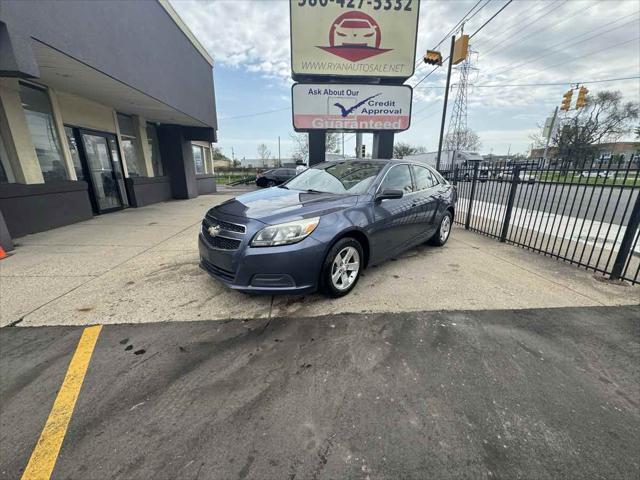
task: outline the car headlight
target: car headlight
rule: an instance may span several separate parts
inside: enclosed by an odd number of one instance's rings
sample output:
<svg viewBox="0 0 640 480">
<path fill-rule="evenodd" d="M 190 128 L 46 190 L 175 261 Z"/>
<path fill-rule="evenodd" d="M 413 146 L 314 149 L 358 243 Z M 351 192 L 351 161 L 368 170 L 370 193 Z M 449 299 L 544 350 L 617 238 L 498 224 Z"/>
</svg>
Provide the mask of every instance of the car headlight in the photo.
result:
<svg viewBox="0 0 640 480">
<path fill-rule="evenodd" d="M 254 237 L 251 242 L 251 246 L 258 247 L 285 245 L 296 243 L 302 240 L 312 233 L 318 225 L 320 218 L 316 217 L 305 219 L 269 226 L 259 231 Z"/>
</svg>

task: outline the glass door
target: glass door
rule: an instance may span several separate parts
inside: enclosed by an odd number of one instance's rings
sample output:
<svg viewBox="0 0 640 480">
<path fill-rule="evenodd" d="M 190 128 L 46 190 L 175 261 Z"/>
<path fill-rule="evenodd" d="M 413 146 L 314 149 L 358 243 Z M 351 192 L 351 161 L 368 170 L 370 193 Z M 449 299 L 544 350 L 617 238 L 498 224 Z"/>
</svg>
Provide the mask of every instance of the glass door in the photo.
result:
<svg viewBox="0 0 640 480">
<path fill-rule="evenodd" d="M 95 132 L 80 130 L 79 132 L 82 142 L 82 147 L 85 167 L 91 186 L 94 203 L 98 213 L 105 213 L 123 208 L 124 204 L 120 184 L 121 168 L 118 157 L 113 159 L 109 141 L 112 135 Z"/>
</svg>

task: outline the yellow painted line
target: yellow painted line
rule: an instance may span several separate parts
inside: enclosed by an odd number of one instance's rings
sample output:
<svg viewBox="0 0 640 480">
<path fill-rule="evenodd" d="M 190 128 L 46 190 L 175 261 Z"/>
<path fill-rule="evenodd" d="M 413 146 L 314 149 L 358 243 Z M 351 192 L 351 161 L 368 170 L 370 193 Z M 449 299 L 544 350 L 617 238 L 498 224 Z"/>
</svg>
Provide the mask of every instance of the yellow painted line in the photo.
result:
<svg viewBox="0 0 640 480">
<path fill-rule="evenodd" d="M 22 476 L 21 480 L 49 480 L 55 465 L 87 370 L 102 326 L 98 325 L 85 328 L 70 363 L 66 374 L 43 430 Z"/>
</svg>

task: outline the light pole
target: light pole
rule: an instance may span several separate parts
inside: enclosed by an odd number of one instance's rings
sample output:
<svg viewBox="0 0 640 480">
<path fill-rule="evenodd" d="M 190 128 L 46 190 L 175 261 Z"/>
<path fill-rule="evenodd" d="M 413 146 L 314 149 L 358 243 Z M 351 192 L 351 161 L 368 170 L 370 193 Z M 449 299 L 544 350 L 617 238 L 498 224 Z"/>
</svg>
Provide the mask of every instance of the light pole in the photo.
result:
<svg viewBox="0 0 640 480">
<path fill-rule="evenodd" d="M 440 165 L 444 132 L 446 117 L 448 98 L 450 83 L 453 60 L 456 37 L 454 34 L 451 38 L 451 43 L 449 60 L 445 91 L 444 102 L 442 116 L 440 133 L 438 150 L 436 162 L 436 170 L 440 170 Z"/>
</svg>

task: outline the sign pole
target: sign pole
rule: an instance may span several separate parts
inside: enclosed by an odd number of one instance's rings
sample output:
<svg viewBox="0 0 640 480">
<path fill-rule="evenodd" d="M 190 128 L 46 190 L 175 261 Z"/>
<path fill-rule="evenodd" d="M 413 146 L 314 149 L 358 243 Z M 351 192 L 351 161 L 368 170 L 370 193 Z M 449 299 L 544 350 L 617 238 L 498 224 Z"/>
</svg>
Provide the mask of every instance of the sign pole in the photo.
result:
<svg viewBox="0 0 640 480">
<path fill-rule="evenodd" d="M 454 51 L 455 43 L 455 35 L 453 35 L 451 39 L 451 44 L 447 75 L 445 92 L 443 109 L 439 141 L 438 151 L 436 163 L 436 170 L 440 171 L 440 165 L 443 141 L 446 117 L 448 98 L 450 83 L 453 60 Z"/>
<path fill-rule="evenodd" d="M 326 145 L 326 130 L 315 130 L 308 132 L 309 138 L 309 167 L 321 163 L 325 161 Z"/>
<path fill-rule="evenodd" d="M 361 158 L 362 146 L 362 134 L 363 133 L 360 132 L 356 133 L 356 158 Z"/>
<path fill-rule="evenodd" d="M 547 135 L 546 142 L 543 155 L 543 166 L 547 164 L 547 158 L 548 150 L 551 138 L 554 128 L 557 117 L 558 111 L 558 106 L 556 106 L 554 112 L 550 126 Z"/>
</svg>

